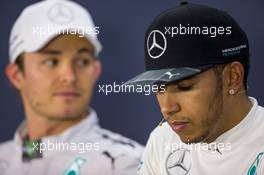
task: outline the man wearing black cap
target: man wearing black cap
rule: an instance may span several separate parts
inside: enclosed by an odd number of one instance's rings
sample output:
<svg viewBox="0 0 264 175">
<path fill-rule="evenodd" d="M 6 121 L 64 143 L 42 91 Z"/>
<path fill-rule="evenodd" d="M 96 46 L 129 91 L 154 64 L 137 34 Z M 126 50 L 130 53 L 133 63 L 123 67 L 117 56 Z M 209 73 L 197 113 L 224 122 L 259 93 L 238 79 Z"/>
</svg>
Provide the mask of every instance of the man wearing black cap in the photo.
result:
<svg viewBox="0 0 264 175">
<path fill-rule="evenodd" d="M 145 57 L 146 71 L 126 83 L 129 84 L 148 84 L 163 85 L 165 91 L 161 90 L 156 94 L 165 122 L 160 124 L 150 135 L 139 169 L 138 174 L 143 175 L 184 175 L 188 174 L 195 175 L 217 175 L 230 174 L 239 175 L 243 174 L 254 175 L 264 173 L 264 108 L 259 106 L 256 99 L 247 96 L 247 78 L 249 67 L 249 46 L 247 37 L 245 33 L 230 15 L 223 11 L 202 5 L 190 4 L 183 2 L 178 6 L 165 11 L 155 18 L 147 30 L 145 37 Z"/>
</svg>

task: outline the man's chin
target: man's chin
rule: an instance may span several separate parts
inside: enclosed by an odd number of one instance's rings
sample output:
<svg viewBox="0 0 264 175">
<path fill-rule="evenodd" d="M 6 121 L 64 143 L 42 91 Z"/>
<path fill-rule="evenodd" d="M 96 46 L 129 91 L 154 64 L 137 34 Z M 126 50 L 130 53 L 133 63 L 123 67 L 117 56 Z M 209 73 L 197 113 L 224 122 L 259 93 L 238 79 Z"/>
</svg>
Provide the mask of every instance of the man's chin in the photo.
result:
<svg viewBox="0 0 264 175">
<path fill-rule="evenodd" d="M 66 111 L 58 112 L 48 116 L 48 118 L 52 120 L 65 121 L 70 121 L 79 120 L 85 117 L 86 115 L 86 113 L 82 112 L 67 110 Z"/>
<path fill-rule="evenodd" d="M 181 137 L 181 141 L 186 144 L 189 144 L 194 143 L 189 139 L 182 139 Z"/>
<path fill-rule="evenodd" d="M 192 144 L 201 143 L 203 141 L 202 137 L 189 135 L 188 136 L 186 135 L 182 136 L 184 135 L 179 135 L 180 138 L 183 143 L 188 144 Z"/>
</svg>

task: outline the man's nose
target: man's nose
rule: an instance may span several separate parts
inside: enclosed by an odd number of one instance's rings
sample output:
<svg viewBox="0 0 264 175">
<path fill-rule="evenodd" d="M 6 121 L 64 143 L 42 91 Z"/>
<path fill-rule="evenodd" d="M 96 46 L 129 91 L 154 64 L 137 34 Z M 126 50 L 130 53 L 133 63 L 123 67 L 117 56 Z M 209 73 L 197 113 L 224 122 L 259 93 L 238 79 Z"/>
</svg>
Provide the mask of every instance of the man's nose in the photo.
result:
<svg viewBox="0 0 264 175">
<path fill-rule="evenodd" d="M 164 116 L 166 120 L 170 120 L 170 116 L 171 117 L 176 114 L 176 113 L 180 111 L 180 106 L 176 98 L 170 94 L 168 93 L 164 93 L 160 103 L 161 111 Z"/>
<path fill-rule="evenodd" d="M 66 83 L 72 83 L 76 82 L 77 78 L 76 75 L 76 71 L 74 66 L 70 64 L 67 64 L 63 66 L 62 71 L 62 81 Z"/>
</svg>

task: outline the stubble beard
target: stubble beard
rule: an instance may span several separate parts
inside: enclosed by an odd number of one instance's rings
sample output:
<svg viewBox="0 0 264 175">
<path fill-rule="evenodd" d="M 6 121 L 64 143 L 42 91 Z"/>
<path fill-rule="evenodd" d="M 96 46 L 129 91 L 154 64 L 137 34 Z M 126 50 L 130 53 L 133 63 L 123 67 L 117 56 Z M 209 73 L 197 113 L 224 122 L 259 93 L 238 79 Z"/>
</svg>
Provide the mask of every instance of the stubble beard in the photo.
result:
<svg viewBox="0 0 264 175">
<path fill-rule="evenodd" d="M 192 143 L 199 143 L 208 142 L 208 140 L 210 140 L 214 137 L 216 137 L 217 127 L 218 122 L 220 121 L 223 115 L 223 94 L 222 79 L 221 80 L 217 82 L 217 85 L 214 96 L 210 102 L 208 108 L 207 116 L 205 118 L 201 123 L 201 128 L 205 128 L 201 136 L 197 137 L 190 141 Z"/>
</svg>

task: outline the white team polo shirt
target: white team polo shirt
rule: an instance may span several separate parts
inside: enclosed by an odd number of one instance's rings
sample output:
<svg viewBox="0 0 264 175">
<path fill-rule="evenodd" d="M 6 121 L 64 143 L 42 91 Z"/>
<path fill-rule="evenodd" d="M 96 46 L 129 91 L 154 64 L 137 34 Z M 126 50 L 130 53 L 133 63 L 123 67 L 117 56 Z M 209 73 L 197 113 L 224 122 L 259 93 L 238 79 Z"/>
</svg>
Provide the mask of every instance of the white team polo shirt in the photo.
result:
<svg viewBox="0 0 264 175">
<path fill-rule="evenodd" d="M 240 123 L 217 138 L 214 143 L 209 144 L 197 144 L 187 145 L 183 143 L 177 135 L 170 127 L 167 123 L 157 127 L 151 134 L 149 139 L 140 164 L 138 172 L 138 175 L 264 175 L 264 108 L 258 105 L 256 99 L 249 97 L 253 107 L 247 115 Z"/>
<path fill-rule="evenodd" d="M 23 142 L 21 138 L 27 133 L 25 125 L 22 123 L 16 133 L 13 141 L 9 141 L 0 145 L 0 175 L 87 175 L 135 175 L 137 170 L 138 163 L 140 159 L 143 147 L 134 141 L 131 140 L 113 132 L 103 129 L 99 126 L 97 116 L 94 110 L 91 109 L 88 117 L 76 125 L 64 131 L 62 134 L 54 136 L 42 138 L 38 148 L 42 151 L 41 158 L 36 158 L 25 161 L 22 160 L 23 155 L 22 146 Z M 33 146 L 35 147 L 37 143 Z"/>
</svg>

